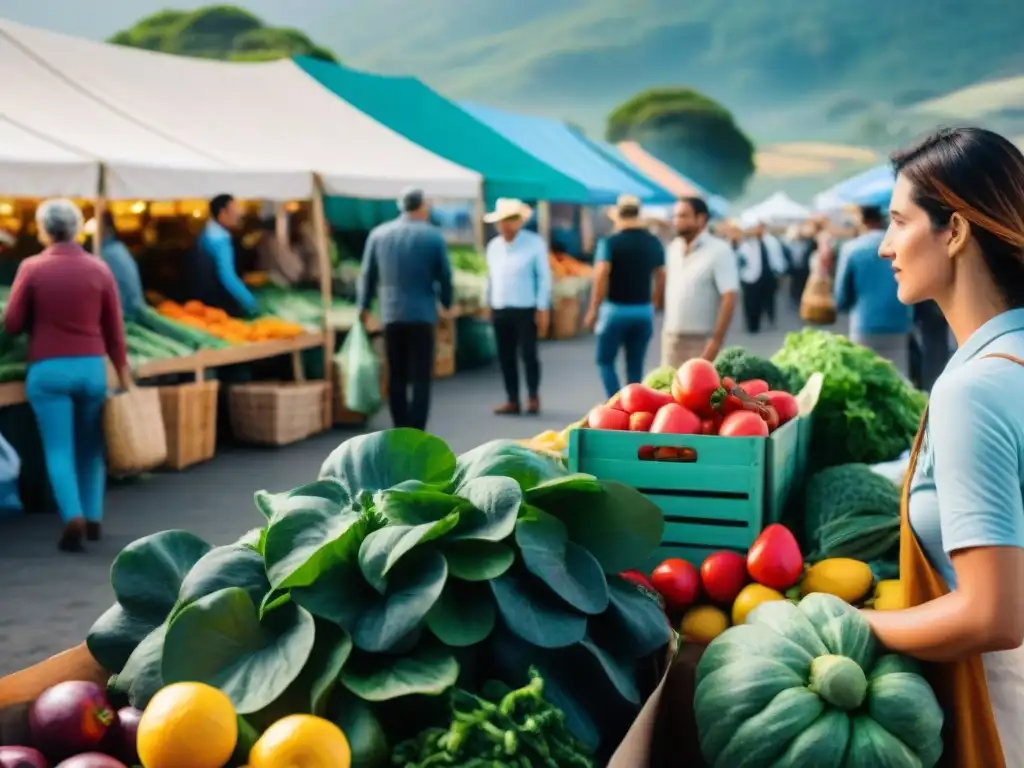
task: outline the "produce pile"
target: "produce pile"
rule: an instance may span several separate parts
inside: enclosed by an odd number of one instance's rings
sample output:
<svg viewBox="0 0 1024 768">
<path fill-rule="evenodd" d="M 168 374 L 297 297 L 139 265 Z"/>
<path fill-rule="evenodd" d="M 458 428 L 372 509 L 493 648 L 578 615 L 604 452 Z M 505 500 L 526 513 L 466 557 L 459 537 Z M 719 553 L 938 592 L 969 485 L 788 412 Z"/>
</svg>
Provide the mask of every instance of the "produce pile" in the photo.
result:
<svg viewBox="0 0 1024 768">
<path fill-rule="evenodd" d="M 553 278 L 557 281 L 566 278 L 584 278 L 588 279 L 592 276 L 593 268 L 591 265 L 581 261 L 567 254 L 553 253 L 549 253 L 549 263 Z"/>
<path fill-rule="evenodd" d="M 807 329 L 787 336 L 783 346 L 771 359 L 790 379 L 791 386 L 798 388 L 816 371 L 824 374 L 824 382 L 816 408 L 810 455 L 815 466 L 822 467 L 858 462 L 872 464 L 894 460 L 908 448 L 917 431 L 928 397 L 908 383 L 891 362 L 842 336 L 815 329 Z"/>
<path fill-rule="evenodd" d="M 222 309 L 207 306 L 197 300 L 191 300 L 181 304 L 165 299 L 157 305 L 156 311 L 163 316 L 232 344 L 241 344 L 273 340 L 296 338 L 307 331 L 302 325 L 273 317 L 261 317 L 255 320 L 247 321 L 231 317 Z"/>
<path fill-rule="evenodd" d="M 224 693 L 245 732 L 267 739 L 273 724 L 291 715 L 314 715 L 337 725 L 346 736 L 356 766 L 385 766 L 392 748 L 409 739 L 439 747 L 439 728 L 449 732 L 467 717 L 460 693 L 452 713 L 447 696 L 454 687 L 480 698 L 476 705 L 482 712 L 495 703 L 493 679 L 510 688 L 542 684 L 547 706 L 533 698 L 525 709 L 474 720 L 472 741 L 482 752 L 427 764 L 492 765 L 497 727 L 521 757 L 565 750 L 600 761 L 618 743 L 656 681 L 644 679 L 655 661 L 664 658 L 673 633 L 657 603 L 619 574 L 644 563 L 659 544 L 664 526 L 658 507 L 625 485 L 567 472 L 561 464 L 511 441 L 495 441 L 456 457 L 441 439 L 415 430 L 395 429 L 348 439 L 325 460 L 316 481 L 284 493 L 257 493 L 256 504 L 265 522 L 233 544 L 214 547 L 184 531 L 164 531 L 129 544 L 116 558 L 110 574 L 117 602 L 94 624 L 86 643 L 95 660 L 114 674 L 107 693 L 112 703 L 148 710 L 177 683 L 202 683 Z M 243 765 L 245 754 L 224 763 L 209 762 L 209 768 Z M 171 754 L 182 746 L 168 736 L 159 744 Z M 142 759 L 146 768 L 182 765 Z M 348 764 L 329 761 L 310 765 L 337 768 Z M 288 763 L 257 763 L 250 752 L 250 768 Z"/>
<path fill-rule="evenodd" d="M 294 324 L 303 326 L 310 331 L 318 330 L 322 327 L 324 314 L 321 293 L 317 290 L 307 290 L 285 289 L 271 285 L 253 291 L 261 316 L 273 316 Z M 332 311 L 337 310 L 354 309 L 353 304 L 335 298 L 332 302 Z"/>
</svg>

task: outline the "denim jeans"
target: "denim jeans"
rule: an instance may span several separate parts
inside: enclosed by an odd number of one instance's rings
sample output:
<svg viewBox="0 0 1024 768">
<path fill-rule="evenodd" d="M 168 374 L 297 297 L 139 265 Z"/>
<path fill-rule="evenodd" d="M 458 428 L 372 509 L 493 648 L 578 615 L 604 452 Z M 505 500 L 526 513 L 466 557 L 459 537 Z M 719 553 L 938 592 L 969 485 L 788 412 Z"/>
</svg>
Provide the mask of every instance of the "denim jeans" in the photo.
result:
<svg viewBox="0 0 1024 768">
<path fill-rule="evenodd" d="M 609 398 L 620 390 L 620 382 L 616 368 L 620 348 L 625 350 L 627 383 L 638 383 L 643 379 L 645 357 L 653 332 L 653 305 L 623 305 L 604 302 L 600 308 L 595 330 L 597 337 L 596 360 L 604 387 Z"/>
</svg>

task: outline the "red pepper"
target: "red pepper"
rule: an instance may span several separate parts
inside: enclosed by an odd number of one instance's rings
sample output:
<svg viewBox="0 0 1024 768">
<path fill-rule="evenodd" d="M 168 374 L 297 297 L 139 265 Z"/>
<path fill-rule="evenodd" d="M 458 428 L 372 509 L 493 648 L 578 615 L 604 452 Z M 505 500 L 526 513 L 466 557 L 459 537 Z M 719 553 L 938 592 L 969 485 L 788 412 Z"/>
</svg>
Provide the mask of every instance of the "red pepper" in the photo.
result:
<svg viewBox="0 0 1024 768">
<path fill-rule="evenodd" d="M 737 385 L 733 379 L 726 377 L 722 379 L 722 386 L 711 395 L 711 405 L 719 413 L 724 416 L 739 410 L 747 410 L 757 413 L 766 423 L 771 431 L 779 427 L 779 417 L 778 413 L 764 394 L 753 397 L 746 393 L 741 386 Z"/>
</svg>

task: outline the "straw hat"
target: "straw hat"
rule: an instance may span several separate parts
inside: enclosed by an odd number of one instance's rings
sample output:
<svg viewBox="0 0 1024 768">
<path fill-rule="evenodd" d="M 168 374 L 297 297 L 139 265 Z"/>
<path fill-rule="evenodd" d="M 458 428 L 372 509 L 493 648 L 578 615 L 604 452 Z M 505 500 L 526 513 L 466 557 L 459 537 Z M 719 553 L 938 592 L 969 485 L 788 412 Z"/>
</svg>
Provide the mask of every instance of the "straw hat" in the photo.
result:
<svg viewBox="0 0 1024 768">
<path fill-rule="evenodd" d="M 630 224 L 640 222 L 642 205 L 642 202 L 639 197 L 629 194 L 621 194 L 617 199 L 615 206 L 608 209 L 608 216 L 617 224 Z"/>
<path fill-rule="evenodd" d="M 524 203 L 520 200 L 511 198 L 499 198 L 496 201 L 494 210 L 483 217 L 484 222 L 491 224 L 505 220 L 515 218 L 521 218 L 525 221 L 529 220 L 532 215 L 532 208 Z"/>
</svg>

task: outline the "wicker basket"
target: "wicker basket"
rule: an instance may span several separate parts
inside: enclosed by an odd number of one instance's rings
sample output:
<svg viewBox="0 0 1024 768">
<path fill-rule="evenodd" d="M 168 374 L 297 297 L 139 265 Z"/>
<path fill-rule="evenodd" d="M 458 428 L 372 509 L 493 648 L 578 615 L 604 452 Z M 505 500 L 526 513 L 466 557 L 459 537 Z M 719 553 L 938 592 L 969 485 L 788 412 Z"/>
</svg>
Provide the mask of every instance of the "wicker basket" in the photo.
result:
<svg viewBox="0 0 1024 768">
<path fill-rule="evenodd" d="M 450 377 L 455 374 L 456 366 L 455 348 L 456 344 L 456 330 L 454 318 L 443 318 L 438 321 L 435 333 L 435 355 L 433 377 L 437 379 Z"/>
<path fill-rule="evenodd" d="M 823 276 L 812 276 L 808 281 L 801 297 L 799 312 L 800 317 L 804 322 L 815 325 L 831 325 L 837 320 L 837 309 L 833 295 L 831 278 Z"/>
<path fill-rule="evenodd" d="M 106 402 L 103 413 L 103 427 L 107 452 L 108 474 L 120 477 L 132 476 L 159 467 L 167 460 L 167 442 L 159 392 L 156 388 L 135 387 L 111 397 Z"/>
<path fill-rule="evenodd" d="M 229 416 L 232 433 L 238 441 L 262 445 L 287 445 L 301 440 L 324 429 L 324 408 L 325 398 L 329 397 L 327 381 L 318 380 L 305 382 L 258 382 L 235 385 L 229 389 Z"/>
<path fill-rule="evenodd" d="M 580 327 L 580 302 L 579 297 L 563 297 L 556 300 L 552 313 L 551 328 L 551 339 L 569 339 L 578 335 Z"/>
<path fill-rule="evenodd" d="M 164 467 L 177 470 L 214 458 L 216 444 L 218 380 L 159 387 L 160 400 L 167 439 L 167 458 Z"/>
</svg>

